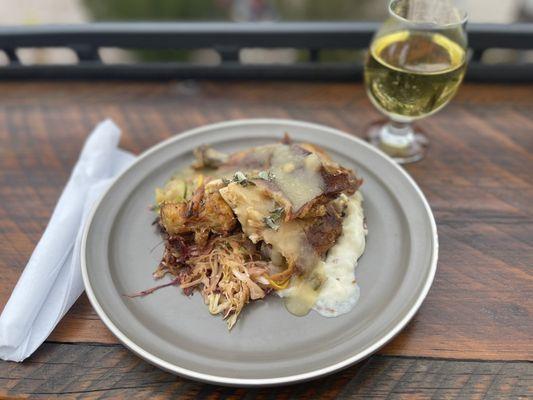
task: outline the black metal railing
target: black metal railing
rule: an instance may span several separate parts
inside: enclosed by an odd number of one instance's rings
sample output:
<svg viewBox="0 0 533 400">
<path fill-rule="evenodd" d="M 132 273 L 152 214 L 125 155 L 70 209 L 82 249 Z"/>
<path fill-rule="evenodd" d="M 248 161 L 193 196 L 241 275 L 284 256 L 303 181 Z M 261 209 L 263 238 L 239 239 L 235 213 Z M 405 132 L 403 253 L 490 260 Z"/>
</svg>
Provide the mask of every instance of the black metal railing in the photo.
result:
<svg viewBox="0 0 533 400">
<path fill-rule="evenodd" d="M 136 23 L 99 23 L 76 25 L 61 25 L 0 28 L 0 49 L 5 53 L 8 63 L 0 67 L 0 79 L 203 79 L 295 79 L 318 80 L 356 80 L 361 78 L 363 64 L 351 62 L 320 62 L 321 51 L 338 49 L 361 50 L 366 48 L 379 24 L 359 22 L 303 23 Z M 468 28 L 469 46 L 473 55 L 469 64 L 467 79 L 479 81 L 533 81 L 533 64 L 516 62 L 504 64 L 484 64 L 482 56 L 486 50 L 495 49 L 533 50 L 533 24 L 470 24 Z M 216 65 L 199 65 L 188 61 L 154 62 L 141 61 L 131 64 L 107 64 L 102 61 L 99 50 L 108 47 L 127 49 L 159 50 L 164 49 L 176 50 L 213 49 L 220 55 L 221 62 Z M 239 52 L 245 48 L 290 48 L 307 51 L 309 55 L 308 60 L 285 64 L 244 64 L 239 61 Z M 62 47 L 71 49 L 77 56 L 77 63 L 70 65 L 24 65 L 16 54 L 20 48 Z"/>
</svg>

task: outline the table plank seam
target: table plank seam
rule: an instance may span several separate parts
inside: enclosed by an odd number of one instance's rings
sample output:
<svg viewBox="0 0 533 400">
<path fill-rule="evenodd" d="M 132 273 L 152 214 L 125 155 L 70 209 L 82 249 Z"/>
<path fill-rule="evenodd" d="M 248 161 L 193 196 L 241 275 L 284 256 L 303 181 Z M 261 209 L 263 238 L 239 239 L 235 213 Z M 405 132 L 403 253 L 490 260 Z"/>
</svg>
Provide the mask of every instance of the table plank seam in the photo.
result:
<svg viewBox="0 0 533 400">
<path fill-rule="evenodd" d="M 533 359 L 528 360 L 518 359 L 506 359 L 504 362 L 500 359 L 486 359 L 466 358 L 444 357 L 418 356 L 387 354 L 380 354 L 379 352 L 374 356 L 403 359 L 427 360 L 430 361 L 454 361 L 484 363 L 498 363 L 502 362 L 509 363 L 533 363 Z M 77 346 L 107 347 L 114 348 L 122 348 L 127 349 L 125 346 L 119 343 L 109 343 L 87 342 L 80 341 L 76 342 L 60 341 L 54 341 L 48 340 L 44 343 L 51 344 Z"/>
</svg>

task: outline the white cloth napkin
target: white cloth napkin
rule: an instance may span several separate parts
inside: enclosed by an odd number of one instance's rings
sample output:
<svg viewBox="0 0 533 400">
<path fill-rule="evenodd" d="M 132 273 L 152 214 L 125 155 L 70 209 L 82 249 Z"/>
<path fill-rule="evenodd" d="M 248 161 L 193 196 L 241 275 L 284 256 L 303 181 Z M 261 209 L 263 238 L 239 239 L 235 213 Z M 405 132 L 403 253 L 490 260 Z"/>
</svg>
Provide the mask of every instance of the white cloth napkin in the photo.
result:
<svg viewBox="0 0 533 400">
<path fill-rule="evenodd" d="M 56 206 L 45 232 L 34 251 L 0 317 L 0 358 L 5 360 L 22 361 L 34 352 L 46 339 L 63 316 L 83 291 L 83 284 L 81 275 L 80 256 L 81 237 L 87 217 L 95 202 L 109 185 L 117 174 L 132 163 L 135 156 L 118 148 L 121 130 L 110 120 L 105 120 L 98 125 L 87 139 L 69 180 Z"/>
</svg>

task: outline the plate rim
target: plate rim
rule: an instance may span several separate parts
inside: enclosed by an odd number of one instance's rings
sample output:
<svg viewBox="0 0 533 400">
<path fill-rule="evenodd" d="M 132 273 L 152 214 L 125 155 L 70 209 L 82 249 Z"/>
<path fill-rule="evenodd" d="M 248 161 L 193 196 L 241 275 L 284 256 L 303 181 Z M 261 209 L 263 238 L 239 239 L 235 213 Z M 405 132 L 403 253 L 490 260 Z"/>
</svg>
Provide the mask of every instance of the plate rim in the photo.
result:
<svg viewBox="0 0 533 400">
<path fill-rule="evenodd" d="M 427 296 L 435 277 L 437 266 L 439 247 L 437 228 L 434 216 L 428 201 L 416 182 L 404 169 L 385 154 L 360 138 L 335 128 L 320 124 L 297 120 L 272 118 L 256 118 L 254 119 L 236 119 L 204 125 L 177 133 L 142 152 L 133 163 L 114 178 L 107 189 L 100 196 L 93 206 L 89 214 L 83 230 L 81 246 L 81 270 L 85 291 L 94 310 L 107 327 L 125 347 L 146 361 L 166 371 L 199 381 L 231 386 L 243 386 L 252 387 L 281 385 L 306 381 L 336 372 L 366 358 L 377 351 L 391 340 L 403 329 L 416 313 Z M 90 284 L 86 259 L 87 255 L 87 239 L 95 215 L 105 197 L 119 179 L 145 158 L 172 143 L 193 135 L 206 131 L 245 125 L 263 125 L 265 124 L 280 125 L 319 129 L 326 132 L 352 140 L 378 155 L 382 160 L 394 168 L 404 176 L 415 191 L 422 202 L 424 210 L 429 221 L 432 238 L 432 251 L 428 275 L 422 289 L 413 305 L 400 321 L 382 337 L 364 350 L 341 361 L 319 369 L 304 373 L 272 378 L 238 378 L 209 374 L 188 369 L 164 360 L 148 352 L 128 338 L 109 318 L 101 306 Z"/>
</svg>

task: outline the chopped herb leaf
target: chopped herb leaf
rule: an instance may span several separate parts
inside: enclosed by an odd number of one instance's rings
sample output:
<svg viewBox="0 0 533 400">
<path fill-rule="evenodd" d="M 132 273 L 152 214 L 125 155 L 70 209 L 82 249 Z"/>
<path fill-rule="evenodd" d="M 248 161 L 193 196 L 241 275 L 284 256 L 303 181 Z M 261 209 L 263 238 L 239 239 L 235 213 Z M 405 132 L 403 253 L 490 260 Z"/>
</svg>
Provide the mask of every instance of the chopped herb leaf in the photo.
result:
<svg viewBox="0 0 533 400">
<path fill-rule="evenodd" d="M 279 228 L 279 222 L 281 219 L 284 212 L 284 208 L 282 207 L 278 207 L 271 212 L 269 216 L 263 218 L 263 222 L 270 228 L 277 231 Z"/>
<path fill-rule="evenodd" d="M 234 180 L 239 183 L 240 183 L 247 180 L 247 178 L 245 174 L 241 171 L 236 171 L 234 175 Z"/>
<path fill-rule="evenodd" d="M 235 173 L 232 181 L 238 183 L 243 186 L 254 185 L 256 185 L 254 183 L 249 180 L 245 174 L 241 171 L 240 171 L 235 172 Z"/>
<path fill-rule="evenodd" d="M 258 174 L 258 178 L 261 179 L 268 181 L 272 181 L 275 177 L 275 175 L 270 171 L 260 171 Z"/>
<path fill-rule="evenodd" d="M 271 212 L 271 216 L 275 222 L 278 222 L 281 218 L 284 212 L 284 208 L 282 207 L 278 207 Z"/>
<path fill-rule="evenodd" d="M 270 228 L 277 231 L 279 229 L 279 225 L 274 222 L 272 218 L 273 217 L 268 216 L 263 218 L 263 222 Z"/>
</svg>

